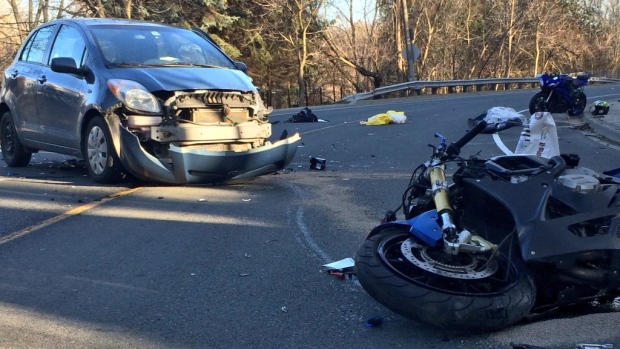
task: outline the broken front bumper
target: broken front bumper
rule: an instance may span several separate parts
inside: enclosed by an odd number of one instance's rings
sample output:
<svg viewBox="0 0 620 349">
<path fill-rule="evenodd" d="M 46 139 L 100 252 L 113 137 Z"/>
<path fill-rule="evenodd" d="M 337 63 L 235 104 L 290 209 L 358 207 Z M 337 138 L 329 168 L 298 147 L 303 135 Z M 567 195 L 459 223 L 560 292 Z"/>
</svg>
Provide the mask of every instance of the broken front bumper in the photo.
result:
<svg viewBox="0 0 620 349">
<path fill-rule="evenodd" d="M 285 139 L 244 152 L 222 151 L 202 151 L 190 150 L 170 145 L 169 151 L 171 163 L 164 163 L 144 150 L 136 136 L 124 127 L 120 126 L 120 159 L 125 168 L 133 175 L 143 180 L 169 184 L 199 184 L 218 183 L 251 178 L 281 170 L 290 163 L 295 155 L 300 137 L 297 133 Z"/>
</svg>

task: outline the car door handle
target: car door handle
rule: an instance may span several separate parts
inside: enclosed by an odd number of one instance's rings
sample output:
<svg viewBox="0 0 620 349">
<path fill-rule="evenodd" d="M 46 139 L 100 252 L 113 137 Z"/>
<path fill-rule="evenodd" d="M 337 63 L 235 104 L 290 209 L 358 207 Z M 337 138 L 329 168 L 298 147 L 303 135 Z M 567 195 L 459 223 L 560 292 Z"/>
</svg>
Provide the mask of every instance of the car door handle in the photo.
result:
<svg viewBox="0 0 620 349">
<path fill-rule="evenodd" d="M 46 76 L 44 75 L 42 76 L 41 76 L 38 78 L 37 79 L 38 82 L 42 84 L 46 82 L 47 80 Z"/>
</svg>

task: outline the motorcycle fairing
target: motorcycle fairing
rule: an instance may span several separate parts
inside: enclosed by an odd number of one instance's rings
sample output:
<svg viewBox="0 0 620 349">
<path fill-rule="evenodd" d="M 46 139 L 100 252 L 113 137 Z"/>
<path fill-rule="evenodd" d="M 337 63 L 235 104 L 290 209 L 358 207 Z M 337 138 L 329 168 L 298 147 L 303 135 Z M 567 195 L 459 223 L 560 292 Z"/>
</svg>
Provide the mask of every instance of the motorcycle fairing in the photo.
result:
<svg viewBox="0 0 620 349">
<path fill-rule="evenodd" d="M 437 221 L 438 217 L 436 210 L 430 210 L 408 220 L 398 220 L 382 224 L 374 228 L 367 237 L 367 239 L 386 229 L 393 227 L 408 228 L 412 235 L 431 247 L 435 247 L 443 238 L 441 228 Z"/>
<path fill-rule="evenodd" d="M 441 241 L 443 236 L 441 226 L 437 223 L 438 215 L 436 210 L 430 210 L 410 219 L 409 221 L 411 225 L 410 232 L 416 237 L 431 247 L 435 247 L 439 241 Z"/>
<path fill-rule="evenodd" d="M 563 256 L 574 254 L 589 250 L 599 250 L 620 249 L 620 207 L 618 203 L 618 186 L 609 186 L 600 192 L 577 195 L 570 193 L 570 189 L 557 184 L 550 173 L 544 173 L 522 182 L 509 185 L 485 177 L 477 180 L 465 179 L 467 185 L 472 186 L 501 203 L 512 215 L 518 237 L 523 260 L 527 262 L 540 260 L 549 261 L 557 261 Z M 571 227 L 582 223 L 601 218 L 608 217 L 610 224 L 605 233 L 584 237 L 580 237 L 571 232 Z M 566 205 L 575 209 L 574 213 L 560 217 L 547 217 L 546 210 L 551 197 L 562 201 Z"/>
<path fill-rule="evenodd" d="M 617 185 L 603 186 L 600 191 L 577 195 L 570 189 L 559 184 L 553 186 L 553 197 L 574 210 L 573 214 L 541 220 L 532 225 L 533 232 L 545 232 L 543 233 L 530 233 L 532 237 L 529 247 L 530 259 L 535 259 L 549 261 L 557 261 L 567 256 L 578 254 L 590 250 L 620 250 L 620 205 L 618 198 L 620 190 Z"/>
</svg>

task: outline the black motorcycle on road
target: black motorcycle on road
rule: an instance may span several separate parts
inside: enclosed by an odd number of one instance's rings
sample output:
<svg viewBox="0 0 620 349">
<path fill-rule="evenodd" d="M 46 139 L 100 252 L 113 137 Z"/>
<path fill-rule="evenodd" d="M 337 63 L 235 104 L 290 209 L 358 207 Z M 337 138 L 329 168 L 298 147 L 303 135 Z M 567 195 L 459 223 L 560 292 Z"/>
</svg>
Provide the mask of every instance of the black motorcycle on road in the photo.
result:
<svg viewBox="0 0 620 349">
<path fill-rule="evenodd" d="M 498 330 L 514 324 L 528 317 L 579 302 L 611 301 L 620 295 L 620 178 L 600 174 L 578 166 L 579 158 L 574 154 L 544 158 L 531 155 L 508 155 L 484 159 L 459 157 L 460 149 L 486 127 L 484 120 L 459 140 L 447 146 L 444 138 L 436 133 L 441 142 L 433 148 L 431 159 L 415 170 L 403 195 L 401 205 L 395 212 L 403 211 L 404 220 L 397 220 L 394 212 L 389 212 L 383 223 L 372 230 L 356 256 L 356 272 L 360 283 L 371 296 L 391 310 L 408 318 L 447 329 L 478 331 Z M 449 164 L 456 167 L 450 185 L 446 178 L 446 168 Z"/>
</svg>

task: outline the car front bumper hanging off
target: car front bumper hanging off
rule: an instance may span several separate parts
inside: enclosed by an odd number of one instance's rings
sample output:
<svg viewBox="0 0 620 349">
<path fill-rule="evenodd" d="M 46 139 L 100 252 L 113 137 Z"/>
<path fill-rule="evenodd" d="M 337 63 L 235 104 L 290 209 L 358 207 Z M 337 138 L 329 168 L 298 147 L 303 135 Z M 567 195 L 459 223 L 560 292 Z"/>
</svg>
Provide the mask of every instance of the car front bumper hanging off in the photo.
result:
<svg viewBox="0 0 620 349">
<path fill-rule="evenodd" d="M 243 152 L 225 151 L 200 151 L 184 149 L 171 144 L 169 150 L 171 164 L 164 163 L 144 150 L 136 136 L 124 127 L 120 125 L 120 159 L 125 168 L 133 175 L 143 180 L 169 184 L 205 184 L 247 179 L 274 172 L 282 169 L 290 163 L 294 157 L 297 149 L 297 144 L 301 138 L 298 133 L 276 142 Z"/>
</svg>

